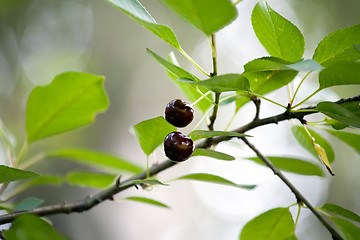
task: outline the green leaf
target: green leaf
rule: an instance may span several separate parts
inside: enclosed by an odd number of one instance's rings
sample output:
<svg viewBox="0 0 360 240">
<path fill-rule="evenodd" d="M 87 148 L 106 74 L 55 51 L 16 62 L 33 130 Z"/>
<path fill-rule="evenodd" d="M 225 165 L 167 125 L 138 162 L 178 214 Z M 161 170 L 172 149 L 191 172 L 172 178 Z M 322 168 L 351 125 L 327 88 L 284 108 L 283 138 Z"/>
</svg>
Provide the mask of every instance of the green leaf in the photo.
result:
<svg viewBox="0 0 360 240">
<path fill-rule="evenodd" d="M 329 161 L 325 150 L 322 146 L 315 142 L 313 142 L 313 145 L 316 151 L 317 152 L 320 159 L 326 167 L 330 174 L 334 176 L 333 169 L 332 171 L 331 165 Z"/>
<path fill-rule="evenodd" d="M 360 117 L 360 100 L 356 101 L 353 101 L 341 103 L 341 106 L 352 112 L 356 115 Z"/>
<path fill-rule="evenodd" d="M 319 90 L 321 90 L 330 87 L 342 85 L 360 84 L 360 62 L 351 62 L 347 63 L 343 62 L 335 65 L 331 65 L 331 66 L 324 69 L 324 70 L 320 72 L 319 77 Z"/>
<path fill-rule="evenodd" d="M 66 180 L 62 177 L 58 176 L 51 176 L 47 175 L 49 176 L 39 176 L 35 178 L 29 180 L 16 185 L 12 190 L 7 192 L 8 193 L 4 196 L 4 199 L 10 199 L 16 195 L 31 187 L 41 185 L 47 185 L 60 186 Z"/>
<path fill-rule="evenodd" d="M 353 101 L 349 102 L 345 102 L 340 104 L 341 106 L 354 114 L 359 117 L 360 117 L 360 101 Z M 345 128 L 349 126 L 350 125 L 346 124 L 334 119 L 329 119 L 325 118 L 325 122 L 329 125 L 336 130 L 340 130 Z"/>
<path fill-rule="evenodd" d="M 331 219 L 335 224 L 341 231 L 343 233 L 342 235 L 344 239 L 345 240 L 358 240 L 360 235 L 360 228 L 359 228 L 354 224 L 351 222 L 341 218 L 334 217 L 330 217 Z"/>
<path fill-rule="evenodd" d="M 199 149 L 195 149 L 193 155 L 192 153 L 193 158 L 195 156 L 204 156 L 214 158 L 220 160 L 224 160 L 231 161 L 236 159 L 232 156 L 227 154 L 212 150 L 197 148 Z"/>
<path fill-rule="evenodd" d="M 64 182 L 64 178 L 59 176 L 43 175 L 30 180 L 30 181 L 27 182 L 32 186 L 42 185 L 47 184 L 59 186 L 60 185 Z"/>
<path fill-rule="evenodd" d="M 144 169 L 131 162 L 113 155 L 105 153 L 88 150 L 78 149 L 65 149 L 63 150 L 58 150 L 48 153 L 48 157 L 64 158 L 86 165 L 96 167 L 100 167 L 108 169 L 112 169 L 118 171 L 123 171 L 133 173 L 140 173 Z"/>
<path fill-rule="evenodd" d="M 143 6 L 136 0 L 106 0 L 114 6 L 119 9 L 127 15 L 136 22 L 141 25 L 166 42 L 177 49 L 182 50 L 175 35 L 172 30 L 168 27 L 164 25 L 158 24 L 155 20 Z"/>
<path fill-rule="evenodd" d="M 288 157 L 281 157 L 267 156 L 267 157 L 274 165 L 276 167 L 281 170 L 303 175 L 313 175 L 322 177 L 325 176 L 323 172 L 319 166 L 308 161 L 296 158 Z M 261 159 L 257 157 L 254 157 L 250 158 L 246 158 L 262 165 L 265 165 Z"/>
<path fill-rule="evenodd" d="M 324 68 L 319 64 L 319 63 L 312 59 L 305 59 L 307 60 L 302 60 L 298 62 L 288 65 L 285 66 L 293 70 L 298 71 L 304 71 L 306 72 L 320 70 Z"/>
<path fill-rule="evenodd" d="M 343 123 L 339 121 L 338 120 L 325 118 L 325 120 L 323 121 L 325 121 L 327 125 L 331 126 L 333 129 L 337 130 L 341 130 L 347 127 L 348 127 L 348 125 Z"/>
<path fill-rule="evenodd" d="M 242 230 L 239 239 L 242 240 L 257 240 L 261 239 L 272 240 L 284 240 L 293 235 L 295 230 L 295 226 L 290 212 L 288 208 L 276 208 L 268 211 L 256 217 L 246 224 Z"/>
<path fill-rule="evenodd" d="M 70 172 L 67 176 L 67 181 L 71 184 L 77 186 L 88 187 L 101 188 L 105 188 L 111 185 L 115 180 L 117 176 L 115 175 L 99 173 L 87 172 Z"/>
<path fill-rule="evenodd" d="M 237 11 L 235 7 L 230 0 L 221 0 L 223 1 L 215 0 L 163 0 L 171 9 L 177 13 L 191 24 L 199 29 L 207 35 L 217 31 L 223 28 L 235 19 L 237 15 Z"/>
<path fill-rule="evenodd" d="M 194 81 L 200 81 L 197 77 L 188 72 L 182 68 L 176 65 L 171 62 L 164 59 L 149 49 L 147 49 L 147 53 L 152 57 L 159 63 L 168 71 L 169 71 L 175 75 L 179 78 L 186 78 L 190 79 Z"/>
<path fill-rule="evenodd" d="M 233 182 L 219 176 L 211 174 L 205 173 L 193 173 L 195 174 L 190 174 L 182 176 L 178 178 L 175 179 L 178 180 L 193 180 L 206 182 L 218 184 L 240 188 L 247 189 L 253 189 L 257 186 L 255 185 L 247 185 L 237 184 Z"/>
<path fill-rule="evenodd" d="M 271 56 L 278 57 L 284 59 L 288 61 L 298 61 L 302 58 L 304 51 L 305 44 L 303 36 L 298 28 L 289 21 L 280 15 L 272 9 L 270 7 L 266 2 L 258 2 L 254 8 L 251 17 L 252 25 L 255 33 L 257 37 L 261 43 Z"/>
<path fill-rule="evenodd" d="M 221 95 L 220 97 L 219 106 L 224 106 L 232 103 L 236 101 L 237 99 L 243 97 L 239 94 L 235 95 Z"/>
<path fill-rule="evenodd" d="M 159 117 L 147 120 L 146 120 L 139 123 L 133 127 L 135 134 L 142 149 L 144 153 L 148 156 L 161 144 L 162 144 L 166 136 L 170 133 L 176 131 L 176 128 L 170 124 L 162 117 Z"/>
<path fill-rule="evenodd" d="M 282 87 L 285 86 L 293 80 L 298 73 L 298 72 L 293 70 L 291 70 L 286 71 L 271 71 L 249 72 L 245 72 L 244 74 L 248 80 L 249 82 L 251 91 L 263 95 L 269 93 Z"/>
<path fill-rule="evenodd" d="M 331 130 L 327 130 L 327 131 L 341 140 L 347 144 L 360 154 L 360 135 L 358 134 L 348 132 L 336 131 Z"/>
<path fill-rule="evenodd" d="M 299 126 L 293 126 L 291 130 L 293 135 L 299 143 L 304 148 L 318 159 L 320 159 L 318 154 L 312 143 L 312 142 L 309 136 L 304 128 Z M 314 131 L 310 129 L 308 129 L 308 130 L 313 138 L 314 138 L 316 143 L 317 143 L 324 148 L 328 159 L 330 163 L 334 161 L 335 155 L 333 150 L 330 144 L 324 138 Z"/>
<path fill-rule="evenodd" d="M 346 218 L 360 223 L 360 216 L 357 214 L 351 211 L 340 206 L 334 204 L 326 203 L 320 209 L 328 212 L 334 214 L 341 216 Z"/>
<path fill-rule="evenodd" d="M 320 70 L 324 68 L 318 63 L 314 60 L 310 59 L 305 60 L 301 60 L 295 63 L 287 61 L 274 57 L 265 57 L 261 58 L 255 59 L 249 62 L 244 65 L 245 72 L 250 72 L 273 71 L 281 71 L 288 70 L 303 71 L 307 72 L 311 71 Z"/>
<path fill-rule="evenodd" d="M 120 184 L 119 188 L 120 187 L 125 187 L 139 185 L 159 185 L 168 186 L 168 185 L 163 183 L 156 179 L 151 179 L 151 178 L 149 179 L 137 179 L 125 182 L 125 183 Z"/>
<path fill-rule="evenodd" d="M 23 200 L 11 209 L 13 211 L 26 211 L 31 210 L 40 206 L 44 201 L 44 200 L 38 198 L 30 197 Z"/>
<path fill-rule="evenodd" d="M 360 44 L 354 44 L 354 47 L 356 50 L 357 51 L 360 53 Z"/>
<path fill-rule="evenodd" d="M 68 72 L 56 76 L 50 84 L 45 86 L 39 86 L 33 89 L 28 99 L 26 115 L 26 129 L 28 142 L 33 142 L 40 139 L 76 128 L 84 126 L 94 121 L 95 115 L 99 112 L 106 110 L 109 103 L 105 92 L 103 88 L 104 77 L 92 75 L 86 73 L 72 72 Z"/>
<path fill-rule="evenodd" d="M 0 210 L 5 210 L 9 212 L 9 210 L 10 212 L 13 205 L 11 204 L 6 203 L 2 203 L 0 206 Z"/>
<path fill-rule="evenodd" d="M 290 236 L 285 239 L 286 240 L 298 240 L 298 239 L 295 234 L 294 234 Z"/>
<path fill-rule="evenodd" d="M 68 239 L 60 234 L 46 221 L 37 216 L 30 214 L 22 214 L 16 218 L 9 230 L 4 230 L 3 232 L 6 239 L 17 240 L 28 240 L 32 239 L 41 240 L 64 240 Z"/>
<path fill-rule="evenodd" d="M 251 91 L 260 94 L 265 94 L 271 92 L 284 86 L 291 82 L 295 77 L 299 71 L 303 71 L 308 72 L 322 69 L 322 66 L 313 60 L 302 60 L 295 63 L 283 60 L 279 58 L 273 57 L 262 57 L 264 58 L 255 59 L 245 64 L 244 67 L 245 71 L 244 74 L 249 81 Z M 239 108 L 247 102 L 246 99 L 239 99 L 237 103 L 238 107 Z"/>
<path fill-rule="evenodd" d="M 194 102 L 202 96 L 203 94 L 208 90 L 200 86 L 197 91 L 196 87 L 195 87 L 188 84 L 177 81 L 178 78 L 187 78 L 196 81 L 201 81 L 197 77 L 188 72 L 179 66 L 173 53 L 169 53 L 168 60 L 162 58 L 153 52 L 151 50 L 147 49 L 148 54 L 151 56 L 159 63 L 165 68 L 168 75 L 172 80 L 182 91 L 188 99 L 192 102 Z M 213 104 L 205 98 L 199 101 L 195 106 L 199 108 L 201 111 L 206 112 L 208 108 Z M 212 99 L 212 96 L 208 96 L 209 99 Z"/>
<path fill-rule="evenodd" d="M 199 130 L 193 130 L 188 136 L 194 141 L 201 139 L 208 138 L 216 137 L 220 136 L 237 137 L 250 137 L 252 136 L 240 133 L 225 131 L 217 131 Z"/>
<path fill-rule="evenodd" d="M 15 168 L 7 167 L 9 166 L 0 165 L 0 183 L 2 183 L 19 180 L 33 178 L 40 176 L 40 175 L 34 172 L 30 171 L 26 171 Z"/>
<path fill-rule="evenodd" d="M 170 208 L 169 206 L 163 203 L 153 199 L 142 197 L 137 197 L 133 196 L 135 197 L 128 197 L 124 199 L 128 200 L 135 201 L 144 203 L 160 207 L 169 208 Z"/>
<path fill-rule="evenodd" d="M 244 67 L 245 72 L 254 72 L 267 71 L 284 70 L 288 70 L 290 69 L 286 66 L 292 64 L 292 62 L 286 61 L 282 59 L 274 57 L 261 57 L 263 58 L 258 58 L 251 61 L 245 64 Z"/>
<path fill-rule="evenodd" d="M 321 102 L 317 104 L 316 110 L 317 110 L 326 115 L 343 123 L 354 127 L 360 128 L 360 116 L 355 114 L 351 111 L 344 107 L 339 104 L 331 102 Z"/>
<path fill-rule="evenodd" d="M 320 42 L 315 51 L 313 58 L 315 60 L 323 66 L 329 66 L 344 61 L 355 61 L 360 59 L 360 53 L 354 48 L 354 44 L 360 43 L 360 24 L 356 25 L 335 31 L 327 36 Z"/>
<path fill-rule="evenodd" d="M 240 74 L 224 74 L 226 75 L 221 75 L 213 77 L 212 78 L 201 81 L 194 81 L 190 79 L 182 78 L 178 79 L 178 81 L 195 85 L 205 87 L 214 92 L 218 92 L 219 93 L 229 91 L 248 91 L 249 89 L 249 83 L 245 76 Z"/>
<path fill-rule="evenodd" d="M 236 108 L 235 109 L 235 113 L 237 113 L 241 108 L 242 107 L 246 104 L 251 101 L 251 100 L 250 96 L 244 96 L 237 98 L 235 101 Z"/>
</svg>

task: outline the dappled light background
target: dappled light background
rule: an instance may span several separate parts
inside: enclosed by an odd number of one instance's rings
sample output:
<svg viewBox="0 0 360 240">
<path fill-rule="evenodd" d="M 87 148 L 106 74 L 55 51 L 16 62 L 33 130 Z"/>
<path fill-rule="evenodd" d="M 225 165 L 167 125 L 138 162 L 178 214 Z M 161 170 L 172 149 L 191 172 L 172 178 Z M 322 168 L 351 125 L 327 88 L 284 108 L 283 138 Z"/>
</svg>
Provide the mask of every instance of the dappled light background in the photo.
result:
<svg viewBox="0 0 360 240">
<path fill-rule="evenodd" d="M 35 143 L 29 155 L 43 150 L 74 147 L 89 148 L 114 154 L 146 167 L 146 158 L 133 135 L 129 132 L 130 127 L 143 120 L 163 115 L 166 104 L 174 98 L 185 97 L 167 77 L 163 68 L 146 53 L 146 47 L 163 57 L 173 50 L 181 65 L 199 76 L 205 77 L 171 47 L 105 1 L 91 0 L 1 0 L 0 5 L 0 121 L 17 139 L 17 146 L 21 147 L 26 134 L 24 125 L 26 100 L 33 86 L 49 83 L 57 74 L 66 71 L 85 71 L 106 77 L 105 87 L 110 99 L 110 106 L 107 112 L 98 116 L 91 126 Z M 221 162 L 206 158 L 195 157 L 158 175 L 164 182 L 185 174 L 195 172 L 214 173 L 241 184 L 258 184 L 257 189 L 249 191 L 216 185 L 183 181 L 170 182 L 170 187 L 154 186 L 150 191 L 131 189 L 116 195 L 115 202 L 106 202 L 85 213 L 53 216 L 49 218 L 60 232 L 76 240 L 111 240 L 118 239 L 135 240 L 139 239 L 174 240 L 193 239 L 202 240 L 237 239 L 243 225 L 257 215 L 272 208 L 288 206 L 296 201 L 289 189 L 269 170 L 242 159 L 253 154 L 239 141 L 235 140 L 217 145 L 217 150 L 231 154 L 238 159 L 231 162 Z M 300 1 L 268 0 L 269 5 L 275 10 L 298 26 L 304 35 L 306 44 L 305 58 L 310 58 L 319 41 L 332 31 L 360 23 L 360 2 L 356 0 L 306 0 Z M 325 135 L 335 149 L 336 159 L 333 165 L 336 177 L 303 177 L 292 174 L 286 175 L 316 207 L 328 201 L 360 213 L 360 157 L 351 149 L 330 136 Z M 242 72 L 242 66 L 249 61 L 267 54 L 256 38 L 251 27 L 250 17 L 252 9 L 257 1 L 245 0 L 238 5 L 239 15 L 237 20 L 217 34 L 219 73 Z M 208 41 L 197 29 L 193 28 L 164 6 L 160 0 L 141 1 L 158 22 L 171 26 L 183 47 L 202 67 L 211 72 L 211 54 Z M 297 144 L 289 129 L 294 123 L 290 121 L 253 130 L 249 134 L 255 136 L 250 140 L 266 155 L 290 155 L 313 158 Z M 81 189 L 64 185 L 60 187 L 37 187 L 24 192 L 21 197 L 35 196 L 44 199 L 46 204 L 75 201 L 98 191 L 93 189 Z M 303 209 L 297 231 L 299 239 L 330 239 L 326 229 L 307 211 Z M 61 175 L 75 169 L 82 170 L 88 169 L 65 160 L 48 160 L 34 167 L 36 171 Z M 336 88 L 334 92 L 324 92 L 316 97 L 322 100 L 331 100 L 357 95 L 360 91 L 359 87 Z M 142 196 L 156 199 L 169 205 L 171 210 L 123 200 L 126 196 Z M 251 120 L 254 115 L 253 105 L 246 105 L 236 117 L 231 126 L 234 128 Z M 234 111 L 233 106 L 226 106 L 221 109 L 216 127 L 224 130 Z M 304 98 L 316 88 L 316 74 L 313 74 L 302 88 L 297 100 Z M 266 117 L 284 110 L 263 101 L 261 116 Z M 287 89 L 283 88 L 268 97 L 284 104 L 288 101 Z M 165 158 L 160 147 L 151 158 L 151 162 L 159 162 Z M 0 159 L 2 165 L 7 163 L 3 142 L 0 142 Z M 199 110 L 194 122 L 184 130 L 187 135 L 201 118 Z M 293 89 L 301 78 L 294 81 Z M 297 209 L 292 207 L 294 215 Z"/>
</svg>

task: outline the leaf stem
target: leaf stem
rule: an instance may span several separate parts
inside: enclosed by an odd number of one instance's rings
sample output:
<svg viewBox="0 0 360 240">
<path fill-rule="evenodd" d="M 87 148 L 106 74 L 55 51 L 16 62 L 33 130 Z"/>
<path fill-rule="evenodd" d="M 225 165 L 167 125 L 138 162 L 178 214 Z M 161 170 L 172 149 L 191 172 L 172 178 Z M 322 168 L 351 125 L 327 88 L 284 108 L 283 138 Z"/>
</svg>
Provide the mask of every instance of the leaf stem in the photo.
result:
<svg viewBox="0 0 360 240">
<path fill-rule="evenodd" d="M 209 74 L 194 61 L 181 47 L 179 50 L 179 52 L 186 58 L 197 68 L 203 73 L 207 76 L 210 77 L 210 74 Z"/>
<path fill-rule="evenodd" d="M 10 182 L 6 182 L 2 184 L 0 188 L 0 195 L 2 195 L 2 194 L 6 189 L 8 186 Z"/>
<path fill-rule="evenodd" d="M 294 225 L 295 225 L 294 232 L 297 225 L 300 215 L 301 209 L 301 203 L 296 204 L 298 205 L 298 209 L 296 219 Z"/>
<path fill-rule="evenodd" d="M 244 0 L 237 0 L 232 4 L 235 6 L 239 3 L 243 1 Z"/>
<path fill-rule="evenodd" d="M 199 121 L 192 131 L 196 130 L 204 120 L 210 112 L 215 106 L 216 105 L 212 105 L 203 116 Z"/>
<path fill-rule="evenodd" d="M 265 100 L 281 107 L 287 109 L 287 107 L 274 101 L 263 96 L 262 95 L 251 92 L 248 93 L 251 95 L 253 95 L 257 97 L 261 98 Z"/>
<path fill-rule="evenodd" d="M 25 140 L 23 145 L 17 157 L 17 159 L 16 159 L 13 167 L 16 167 L 19 163 L 25 154 L 28 149 L 29 144 L 28 144 L 27 140 Z"/>
<path fill-rule="evenodd" d="M 240 94 L 231 94 L 233 95 L 229 95 L 225 97 L 223 97 L 220 101 L 219 99 L 219 104 L 227 100 L 235 97 L 239 95 Z"/>
<path fill-rule="evenodd" d="M 315 107 L 311 109 L 305 109 L 291 110 L 292 113 L 296 113 L 307 112 L 317 112 L 317 109 L 316 111 Z"/>
<path fill-rule="evenodd" d="M 291 107 L 298 92 L 300 88 L 300 87 L 304 81 L 308 76 L 311 72 L 308 72 L 303 78 L 297 87 L 293 96 L 291 99 L 290 103 L 290 107 Z"/>
<path fill-rule="evenodd" d="M 207 99 L 209 101 L 213 104 L 215 104 L 207 97 L 205 97 L 213 91 L 209 91 L 205 93 L 203 93 L 199 90 L 197 88 L 198 92 L 203 96 L 200 97 L 190 105 L 192 107 L 198 103 L 203 99 Z"/>
<path fill-rule="evenodd" d="M 3 124 L 1 120 L 0 121 L 0 136 L 5 142 L 5 143 L 7 146 L 9 161 L 8 161 L 11 166 L 13 166 L 15 162 L 14 157 L 15 159 L 14 146 L 10 138 L 8 137 L 7 130 Z"/>
<path fill-rule="evenodd" d="M 317 89 L 316 91 L 311 94 L 306 98 L 302 101 L 296 105 L 291 108 L 295 108 L 301 105 L 307 101 L 320 91 L 322 89 Z"/>
<path fill-rule="evenodd" d="M 229 130 L 231 126 L 234 121 L 237 114 L 238 113 L 234 113 L 231 118 L 226 127 L 224 130 L 227 131 Z"/>
<path fill-rule="evenodd" d="M 20 163 L 18 166 L 21 170 L 27 169 L 37 163 L 46 158 L 48 156 L 45 153 L 41 152 L 39 153 L 34 156 L 33 156 L 25 161 L 24 163 Z"/>
<path fill-rule="evenodd" d="M 293 99 L 292 94 L 290 83 L 288 84 L 287 85 L 287 89 L 289 97 L 289 101 L 292 102 L 292 97 Z"/>
<path fill-rule="evenodd" d="M 12 167 L 14 167 L 15 168 L 21 159 L 24 154 L 26 153 L 28 146 L 28 142 L 25 140 L 23 145 L 16 160 L 13 160 L 13 157 L 9 158 L 11 159 L 11 163 Z M 8 186 L 10 182 L 6 182 L 2 184 L 0 188 L 0 195 L 5 191 Z"/>
<path fill-rule="evenodd" d="M 30 187 L 30 184 L 26 183 L 24 183 L 19 185 L 18 185 L 14 188 L 10 189 L 6 194 L 2 200 L 1 198 L 1 202 L 7 202 L 13 198 L 17 195 L 25 190 Z"/>
</svg>

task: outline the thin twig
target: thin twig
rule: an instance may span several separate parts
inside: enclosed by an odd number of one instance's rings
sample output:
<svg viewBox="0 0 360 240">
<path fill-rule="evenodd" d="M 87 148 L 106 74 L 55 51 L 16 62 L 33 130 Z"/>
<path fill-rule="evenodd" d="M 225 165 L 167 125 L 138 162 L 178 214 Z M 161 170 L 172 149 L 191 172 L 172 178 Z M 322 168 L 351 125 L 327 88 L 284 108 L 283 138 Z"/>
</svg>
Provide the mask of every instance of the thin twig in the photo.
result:
<svg viewBox="0 0 360 240">
<path fill-rule="evenodd" d="M 212 115 L 211 114 L 210 120 L 210 124 L 208 125 L 208 129 L 212 131 L 214 130 L 214 124 L 217 117 L 218 110 L 219 106 L 220 97 L 220 93 L 215 93 L 215 104 Z"/>
<path fill-rule="evenodd" d="M 213 67 L 213 71 L 211 75 L 212 76 L 217 76 L 217 57 L 216 44 L 215 33 L 212 33 L 211 36 L 211 41 L 212 57 Z"/>
<path fill-rule="evenodd" d="M 217 59 L 216 46 L 215 35 L 213 32 L 211 35 L 211 43 L 210 43 L 212 51 L 213 73 L 212 71 L 211 75 L 212 77 L 215 76 L 217 76 Z M 214 131 L 214 124 L 217 117 L 218 110 L 219 106 L 220 96 L 221 93 L 216 92 L 215 95 L 215 106 L 213 110 L 212 116 L 210 118 L 210 122 L 208 126 L 208 129 L 212 131 L 213 129 Z"/>
<path fill-rule="evenodd" d="M 256 111 L 255 116 L 253 121 L 255 121 L 259 120 L 260 111 L 260 107 L 261 101 L 259 98 L 255 97 L 252 99 L 252 100 L 255 105 L 256 109 Z"/>
<path fill-rule="evenodd" d="M 297 202 L 302 203 L 304 203 L 309 209 L 320 221 L 328 230 L 331 234 L 334 240 L 335 239 L 343 239 L 339 233 L 328 223 L 304 196 L 284 175 L 284 174 L 273 165 L 270 160 L 265 157 L 259 150 L 244 137 L 241 137 L 245 144 L 249 146 L 256 154 L 273 172 L 276 175 L 283 181 L 294 194 L 296 196 Z"/>
</svg>

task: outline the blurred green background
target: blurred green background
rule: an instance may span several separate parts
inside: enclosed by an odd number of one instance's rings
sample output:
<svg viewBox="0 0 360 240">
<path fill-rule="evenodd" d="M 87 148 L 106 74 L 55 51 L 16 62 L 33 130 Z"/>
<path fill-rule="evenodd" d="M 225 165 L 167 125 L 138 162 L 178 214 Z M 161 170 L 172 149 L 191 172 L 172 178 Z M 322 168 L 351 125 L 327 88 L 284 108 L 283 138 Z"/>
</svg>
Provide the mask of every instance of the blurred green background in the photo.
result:
<svg viewBox="0 0 360 240">
<path fill-rule="evenodd" d="M 25 136 L 24 121 L 27 95 L 34 86 L 48 83 L 58 74 L 65 71 L 83 71 L 106 76 L 105 86 L 111 105 L 107 112 L 98 116 L 94 125 L 36 143 L 30 154 L 44 149 L 74 147 L 90 148 L 113 153 L 145 166 L 145 157 L 135 139 L 129 132 L 130 127 L 143 120 L 162 115 L 166 104 L 174 98 L 183 98 L 182 94 L 167 77 L 164 70 L 145 52 L 147 47 L 164 57 L 173 49 L 105 1 L 90 0 L 0 0 L 0 119 L 14 135 L 20 147 Z M 238 234 L 241 227 L 236 221 L 225 220 L 207 209 L 186 183 L 176 183 L 169 188 L 144 193 L 173 205 L 173 210 L 165 210 L 136 203 L 105 203 L 86 213 L 54 216 L 50 218 L 59 231 L 75 239 L 128 239 L 227 239 Z M 305 36 L 306 46 L 306 58 L 310 58 L 317 44 L 324 36 L 337 29 L 360 23 L 360 0 L 294 0 L 290 1 L 268 0 L 270 6 L 297 25 Z M 250 14 L 256 1 L 245 0 L 238 5 L 239 19 L 218 34 L 219 72 L 242 72 L 241 66 L 250 60 L 267 54 L 251 33 Z M 352 150 L 341 144 L 336 156 L 338 160 L 334 166 L 337 175 L 329 183 L 329 191 L 324 190 L 324 198 L 358 212 L 360 208 L 360 178 L 358 174 L 360 159 Z M 185 50 L 207 70 L 211 72 L 210 51 L 207 45 L 207 39 L 197 30 L 189 25 L 168 9 L 159 0 L 141 1 L 156 20 L 171 27 Z M 41 187 L 27 191 L 23 196 L 35 196 L 45 199 L 47 204 L 78 200 L 95 190 L 64 186 L 60 188 Z M 50 172 L 60 174 L 81 167 L 65 161 L 49 161 L 37 167 L 37 171 Z M 301 231 L 299 239 L 325 239 L 326 231 L 316 223 L 320 231 L 310 237 Z M 171 169 L 163 175 L 167 179 L 191 169 L 190 163 L 175 170 Z M 341 89 L 340 96 L 352 96 L 359 93 L 359 88 Z M 176 53 L 180 63 L 189 70 L 200 75 L 181 55 Z M 202 228 L 212 230 L 204 235 Z M 203 226 L 195 226 L 200 218 Z M 157 159 L 161 161 L 163 157 L 160 152 Z M 2 153 L 0 160 L 6 162 Z M 311 231 L 318 231 L 314 226 Z"/>
</svg>

